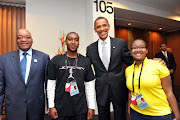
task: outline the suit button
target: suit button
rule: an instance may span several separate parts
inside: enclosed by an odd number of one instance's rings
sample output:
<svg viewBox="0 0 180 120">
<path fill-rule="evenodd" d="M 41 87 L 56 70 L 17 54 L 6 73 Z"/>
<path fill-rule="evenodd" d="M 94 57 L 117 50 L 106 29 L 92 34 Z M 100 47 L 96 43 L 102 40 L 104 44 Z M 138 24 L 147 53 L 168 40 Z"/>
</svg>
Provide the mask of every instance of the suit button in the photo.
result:
<svg viewBox="0 0 180 120">
<path fill-rule="evenodd" d="M 27 100 L 25 100 L 25 103 L 27 103 Z"/>
<path fill-rule="evenodd" d="M 27 86 L 24 87 L 27 88 Z"/>
</svg>

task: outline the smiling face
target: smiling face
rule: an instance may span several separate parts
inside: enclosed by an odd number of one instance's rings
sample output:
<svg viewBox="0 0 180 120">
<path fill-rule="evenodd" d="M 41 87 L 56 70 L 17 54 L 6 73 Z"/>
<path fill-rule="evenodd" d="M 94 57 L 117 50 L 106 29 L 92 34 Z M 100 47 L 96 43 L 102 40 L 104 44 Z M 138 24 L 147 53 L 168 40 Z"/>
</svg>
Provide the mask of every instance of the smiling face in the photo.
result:
<svg viewBox="0 0 180 120">
<path fill-rule="evenodd" d="M 28 51 L 31 47 L 33 42 L 33 40 L 29 31 L 25 29 L 21 29 L 18 31 L 17 38 L 17 44 L 19 48 L 20 49 L 24 51 Z"/>
<path fill-rule="evenodd" d="M 66 38 L 67 51 L 73 52 L 77 52 L 77 50 L 79 46 L 79 35 L 75 33 L 69 33 Z"/>
<path fill-rule="evenodd" d="M 131 50 L 131 54 L 135 60 L 136 61 L 142 62 L 145 58 L 147 53 L 148 53 L 148 50 L 147 50 L 145 41 L 141 40 L 136 40 L 132 43 Z"/>
<path fill-rule="evenodd" d="M 100 20 L 96 20 L 94 27 L 95 32 L 97 33 L 100 39 L 104 41 L 108 36 L 108 33 L 110 29 L 110 25 L 109 25 L 107 20 L 105 19 L 98 19 Z"/>
</svg>

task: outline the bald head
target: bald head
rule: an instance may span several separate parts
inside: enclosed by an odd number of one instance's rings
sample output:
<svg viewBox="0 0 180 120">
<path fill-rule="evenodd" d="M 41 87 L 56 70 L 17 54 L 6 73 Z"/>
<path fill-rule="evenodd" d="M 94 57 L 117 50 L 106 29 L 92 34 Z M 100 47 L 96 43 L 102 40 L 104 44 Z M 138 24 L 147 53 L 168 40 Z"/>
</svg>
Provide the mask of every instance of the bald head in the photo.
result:
<svg viewBox="0 0 180 120">
<path fill-rule="evenodd" d="M 19 29 L 18 33 L 17 34 L 17 35 L 21 34 L 25 32 L 31 36 L 31 33 L 26 29 Z"/>
</svg>

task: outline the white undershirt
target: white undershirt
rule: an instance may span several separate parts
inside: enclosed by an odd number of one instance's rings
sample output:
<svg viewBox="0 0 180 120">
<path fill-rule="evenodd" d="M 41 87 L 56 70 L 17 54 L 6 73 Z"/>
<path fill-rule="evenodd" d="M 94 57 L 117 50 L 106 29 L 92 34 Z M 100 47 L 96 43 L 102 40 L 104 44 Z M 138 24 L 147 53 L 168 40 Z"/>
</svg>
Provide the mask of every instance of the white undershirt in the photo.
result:
<svg viewBox="0 0 180 120">
<path fill-rule="evenodd" d="M 31 48 L 27 51 L 25 52 L 29 54 L 26 55 L 27 59 L 27 63 L 26 70 L 25 81 L 25 85 L 27 82 L 30 70 L 31 63 L 32 57 L 32 49 Z M 22 51 L 21 49 L 19 49 L 20 63 L 23 58 L 25 56 L 22 54 L 26 51 Z"/>
<path fill-rule="evenodd" d="M 95 80 L 87 82 L 85 82 L 86 98 L 87 98 L 88 106 L 90 109 L 95 109 L 95 87 L 94 82 Z M 47 85 L 47 95 L 49 108 L 51 108 L 55 106 L 54 104 L 55 104 L 54 102 L 55 94 L 56 80 L 48 80 Z"/>
</svg>

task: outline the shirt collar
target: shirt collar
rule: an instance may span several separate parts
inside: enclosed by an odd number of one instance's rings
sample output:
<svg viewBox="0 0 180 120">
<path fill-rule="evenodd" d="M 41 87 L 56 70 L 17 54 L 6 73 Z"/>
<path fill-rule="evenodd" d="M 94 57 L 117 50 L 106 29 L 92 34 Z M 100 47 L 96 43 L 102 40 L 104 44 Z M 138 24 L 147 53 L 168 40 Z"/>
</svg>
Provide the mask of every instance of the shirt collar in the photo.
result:
<svg viewBox="0 0 180 120">
<path fill-rule="evenodd" d="M 161 51 L 161 52 L 166 54 L 168 52 L 166 51 Z"/>
<path fill-rule="evenodd" d="M 102 42 L 107 42 L 105 43 L 110 44 L 110 37 L 108 36 L 104 41 L 99 38 L 98 42 L 101 46 L 102 44 Z"/>
<path fill-rule="evenodd" d="M 147 64 L 148 60 L 148 58 L 146 56 L 143 62 L 143 66 Z M 138 66 L 142 66 L 142 62 L 141 64 Z M 134 60 L 133 67 L 135 63 L 135 62 Z"/>
<path fill-rule="evenodd" d="M 24 51 L 20 49 L 19 50 L 19 55 L 21 55 L 25 52 L 29 54 L 26 54 L 32 56 L 32 49 L 31 47 L 28 51 Z"/>
</svg>

